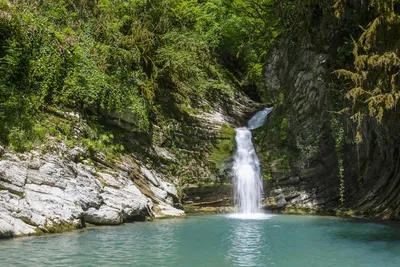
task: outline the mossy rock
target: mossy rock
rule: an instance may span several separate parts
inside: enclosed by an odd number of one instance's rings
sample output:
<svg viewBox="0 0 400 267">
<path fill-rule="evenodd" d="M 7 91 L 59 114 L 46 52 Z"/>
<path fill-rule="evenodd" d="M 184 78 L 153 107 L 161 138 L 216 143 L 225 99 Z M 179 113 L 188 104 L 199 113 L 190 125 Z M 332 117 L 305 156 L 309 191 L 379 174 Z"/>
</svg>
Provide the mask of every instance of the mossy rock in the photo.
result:
<svg viewBox="0 0 400 267">
<path fill-rule="evenodd" d="M 192 205 L 183 205 L 185 213 L 186 213 L 189 215 L 201 215 L 214 214 L 218 214 L 229 213 L 234 211 L 234 207 L 203 207 Z"/>
<path fill-rule="evenodd" d="M 17 191 L 6 187 L 2 185 L 0 185 L 0 191 L 4 191 L 6 190 L 15 195 L 20 196 L 18 197 L 22 198 L 24 197 L 24 193 L 22 192 Z"/>
<path fill-rule="evenodd" d="M 66 222 L 54 223 L 54 221 L 52 225 L 47 225 L 43 228 L 41 230 L 45 233 L 60 233 L 64 232 L 78 229 L 79 227 L 76 226 L 68 223 Z"/>
</svg>

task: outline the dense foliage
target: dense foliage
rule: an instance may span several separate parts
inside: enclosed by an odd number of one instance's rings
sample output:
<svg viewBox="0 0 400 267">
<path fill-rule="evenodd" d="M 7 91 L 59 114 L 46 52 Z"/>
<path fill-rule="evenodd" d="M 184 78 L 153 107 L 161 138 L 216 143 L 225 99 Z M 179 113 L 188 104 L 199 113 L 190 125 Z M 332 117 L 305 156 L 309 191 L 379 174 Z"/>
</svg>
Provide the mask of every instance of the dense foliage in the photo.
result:
<svg viewBox="0 0 400 267">
<path fill-rule="evenodd" d="M 369 1 L 347 0 L 324 1 L 320 0 L 309 0 L 305 1 L 293 0 L 291 1 L 279 1 L 281 9 L 281 18 L 285 24 L 285 29 L 289 34 L 294 42 L 302 46 L 324 51 L 326 44 L 330 48 L 334 47 L 338 51 L 325 51 L 334 54 L 336 59 L 332 59 L 332 64 L 336 69 L 336 74 L 340 79 L 344 79 L 348 82 L 341 84 L 344 88 L 338 97 L 351 100 L 350 106 L 342 106 L 343 111 L 350 111 L 353 120 L 359 124 L 365 116 L 370 116 L 381 122 L 385 110 L 394 110 L 400 97 L 399 89 L 400 85 L 400 42 L 399 38 L 400 28 L 400 0 L 377 0 Z"/>
<path fill-rule="evenodd" d="M 255 131 L 256 144 L 263 141 L 268 133 L 277 149 L 270 153 L 259 153 L 266 174 L 270 172 L 271 162 L 279 162 L 280 169 L 289 170 L 292 159 L 297 157 L 299 152 L 289 131 L 291 122 L 284 109 L 291 102 L 283 87 L 272 99 L 264 88 L 263 69 L 271 45 L 279 34 L 290 40 L 289 45 L 330 54 L 330 76 L 332 96 L 329 101 L 333 111 L 341 110 L 359 124 L 367 115 L 383 123 L 384 114 L 395 109 L 399 99 L 400 0 L 375 0 L 371 1 L 345 0 L 328 1 L 322 0 L 31 0 L 0 0 L 0 141 L 17 150 L 25 150 L 27 142 L 36 139 L 44 140 L 46 135 L 72 135 L 75 122 L 53 120 L 48 114 L 62 110 L 76 111 L 88 120 L 106 115 L 123 116 L 128 113 L 137 131 L 149 133 L 152 141 L 157 140 L 156 128 L 162 132 L 162 136 L 173 136 L 177 130 L 186 134 L 159 141 L 170 148 L 177 146 L 181 149 L 208 150 L 203 144 L 193 140 L 196 129 L 189 116 L 219 100 L 233 97 L 239 89 L 255 99 L 274 104 L 276 108 L 267 130 Z M 118 138 L 95 123 L 86 132 L 82 142 L 89 148 L 122 152 L 123 147 L 112 142 Z M 217 169 L 227 164 L 234 149 L 233 130 L 223 127 L 219 137 L 223 140 L 209 154 L 209 158 Z M 170 165 L 170 171 L 176 177 L 209 177 L 208 173 L 195 173 L 205 158 L 202 154 L 197 161 L 182 155 L 181 166 Z M 332 127 L 338 152 L 343 145 L 343 127 L 341 122 Z M 357 132 L 356 141 L 361 143 L 362 133 Z M 344 170 L 340 167 L 340 177 Z"/>
<path fill-rule="evenodd" d="M 344 95 L 353 102 L 352 109 L 352 118 L 360 124 L 364 116 L 368 115 L 375 118 L 381 123 L 385 111 L 394 109 L 400 98 L 400 41 L 399 37 L 400 29 L 400 1 L 396 0 L 381 0 L 379 1 L 356 1 L 360 8 L 364 10 L 367 18 L 366 23 L 360 25 L 362 28 L 362 33 L 353 40 L 354 46 L 353 52 L 354 58 L 354 69 L 350 70 L 343 69 L 336 71 L 338 75 L 349 80 L 351 89 Z M 355 6 L 348 5 L 347 1 L 340 0 L 335 2 L 336 14 L 338 17 L 347 16 L 354 11 Z"/>
<path fill-rule="evenodd" d="M 39 115 L 50 107 L 75 110 L 83 114 L 97 114 L 106 113 L 121 114 L 129 110 L 139 131 L 148 131 L 156 115 L 177 111 L 190 113 L 193 106 L 201 106 L 202 99 L 212 96 L 232 95 L 234 88 L 262 91 L 262 68 L 268 46 L 278 33 L 279 25 L 272 5 L 274 1 L 260 0 L 247 1 L 233 0 L 151 0 L 96 0 L 44 0 L 14 1 L 0 0 L 0 119 L 0 136 L 2 141 L 30 139 L 32 134 L 31 129 Z"/>
<path fill-rule="evenodd" d="M 400 29 L 400 0 L 375 0 L 371 1 L 347 0 L 336 0 L 332 1 L 312 0 L 303 1 L 297 0 L 290 1 L 279 1 L 281 9 L 281 19 L 284 23 L 284 29 L 295 45 L 330 54 L 330 67 L 334 75 L 330 75 L 333 91 L 330 105 L 341 114 L 349 115 L 359 128 L 364 118 L 369 117 L 382 124 L 384 113 L 395 110 L 400 97 L 400 41 L 399 37 Z M 361 133 L 357 132 L 356 141 L 361 142 Z"/>
</svg>

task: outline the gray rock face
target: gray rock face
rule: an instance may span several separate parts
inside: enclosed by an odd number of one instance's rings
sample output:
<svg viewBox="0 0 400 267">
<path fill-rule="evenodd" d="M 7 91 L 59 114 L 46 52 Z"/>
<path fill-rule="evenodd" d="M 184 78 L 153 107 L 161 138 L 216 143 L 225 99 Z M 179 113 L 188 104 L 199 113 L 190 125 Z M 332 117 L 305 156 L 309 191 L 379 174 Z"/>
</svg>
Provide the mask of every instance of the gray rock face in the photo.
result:
<svg viewBox="0 0 400 267">
<path fill-rule="evenodd" d="M 344 191 L 345 207 L 356 211 L 364 216 L 381 219 L 400 220 L 400 146 L 399 131 L 400 127 L 399 112 L 399 107 L 396 110 L 385 113 L 382 123 L 378 123 L 372 119 L 368 118 L 364 120 L 361 127 L 363 138 L 363 142 L 357 146 L 354 142 L 354 137 L 357 130 L 353 122 L 348 117 L 348 122 L 344 148 L 343 164 L 345 176 L 344 177 Z"/>
<path fill-rule="evenodd" d="M 336 141 L 332 138 L 330 100 L 328 95 L 329 87 L 328 80 L 333 70 L 325 62 L 334 61 L 325 55 L 305 48 L 292 47 L 287 43 L 283 42 L 271 51 L 265 71 L 265 79 L 266 85 L 274 97 L 279 97 L 282 92 L 285 96 L 285 102 L 281 112 L 288 120 L 288 132 L 293 139 L 297 152 L 296 158 L 288 170 L 275 169 L 272 175 L 272 181 L 267 184 L 267 198 L 264 204 L 267 208 L 328 208 L 335 207 L 348 208 L 356 212 L 361 216 L 398 220 L 400 216 L 400 152 L 399 132 L 400 126 L 399 107 L 386 112 L 381 123 L 366 116 L 358 128 L 349 115 L 343 114 L 339 119 L 343 127 L 341 137 L 343 141 L 342 151 L 343 171 L 343 184 L 339 186 L 338 167 L 338 161 L 334 145 Z M 358 130 L 362 136 L 363 142 L 358 144 L 354 141 Z M 340 203 L 339 190 L 341 186 L 344 203 Z"/>
<path fill-rule="evenodd" d="M 25 235 L 35 233 L 35 227 L 29 225 L 20 219 L 15 218 L 11 216 L 4 212 L 0 212 L 0 215 L 2 219 L 0 219 L 0 237 L 9 237 L 21 235 Z"/>
<path fill-rule="evenodd" d="M 216 185 L 214 186 L 204 186 L 200 187 L 196 186 L 185 188 L 184 193 L 185 193 L 184 204 L 191 204 L 195 203 L 197 204 L 201 203 L 204 206 L 233 206 L 233 190 L 231 185 Z"/>
<path fill-rule="evenodd" d="M 33 153 L 21 159 L 7 152 L 0 161 L 0 237 L 34 234 L 38 232 L 47 232 L 60 231 L 66 228 L 76 228 L 83 227 L 84 222 L 95 224 L 120 224 L 135 217 L 156 216 L 182 216 L 184 212 L 173 207 L 174 203 L 177 198 L 177 191 L 174 185 L 163 180 L 162 176 L 142 167 L 141 171 L 134 173 L 134 180 L 130 171 L 135 169 L 131 162 L 124 162 L 120 164 L 123 168 L 110 168 L 102 165 L 92 166 L 67 160 L 71 155 L 63 156 L 48 154 L 39 157 Z M 142 190 L 154 192 L 154 195 L 143 195 Z M 135 184 L 135 179 L 140 179 L 144 182 L 139 185 Z"/>
<path fill-rule="evenodd" d="M 339 180 L 337 176 L 338 170 L 334 139 L 331 133 L 329 115 L 327 111 L 328 84 L 326 76 L 329 72 L 326 65 L 327 55 L 306 49 L 292 48 L 288 44 L 276 48 L 271 51 L 265 71 L 265 80 L 267 88 L 277 99 L 283 91 L 285 98 L 284 106 L 274 112 L 284 114 L 287 119 L 288 128 L 287 132 L 291 141 L 296 148 L 298 156 L 291 163 L 290 170 L 275 169 L 272 174 L 272 179 L 267 186 L 268 197 L 265 205 L 269 208 L 283 208 L 287 206 L 299 208 L 331 207 L 337 205 L 339 198 Z"/>
</svg>

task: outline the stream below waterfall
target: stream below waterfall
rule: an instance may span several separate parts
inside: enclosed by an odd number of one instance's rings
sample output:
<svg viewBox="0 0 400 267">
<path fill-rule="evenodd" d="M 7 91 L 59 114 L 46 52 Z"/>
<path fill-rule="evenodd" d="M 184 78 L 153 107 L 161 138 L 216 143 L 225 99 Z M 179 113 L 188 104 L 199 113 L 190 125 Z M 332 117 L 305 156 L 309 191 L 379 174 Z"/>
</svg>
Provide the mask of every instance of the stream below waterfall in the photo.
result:
<svg viewBox="0 0 400 267">
<path fill-rule="evenodd" d="M 0 240 L 0 258 L 2 267 L 9 266 L 169 266 L 173 267 L 198 266 L 214 266 L 218 267 L 245 266 L 308 267 L 400 267 L 400 225 L 396 223 L 378 223 L 329 217 L 277 215 L 260 220 L 251 220 L 233 219 L 226 215 L 189 217 L 178 219 L 158 220 L 151 222 L 141 222 L 113 227 L 102 227 L 61 234 Z"/>
</svg>

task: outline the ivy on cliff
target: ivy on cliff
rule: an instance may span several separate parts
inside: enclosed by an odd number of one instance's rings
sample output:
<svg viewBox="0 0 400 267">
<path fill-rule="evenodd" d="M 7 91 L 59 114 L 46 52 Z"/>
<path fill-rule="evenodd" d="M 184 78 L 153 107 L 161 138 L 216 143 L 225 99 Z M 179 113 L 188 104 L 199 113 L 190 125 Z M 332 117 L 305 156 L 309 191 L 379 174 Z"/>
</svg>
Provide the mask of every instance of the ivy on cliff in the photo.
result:
<svg viewBox="0 0 400 267">
<path fill-rule="evenodd" d="M 336 71 L 337 75 L 346 79 L 349 81 L 348 85 L 349 89 L 345 95 L 346 98 L 352 101 L 352 107 L 345 110 L 351 110 L 352 115 L 352 119 L 360 125 L 364 117 L 368 115 L 381 122 L 385 111 L 393 110 L 397 105 L 400 98 L 400 42 L 399 38 L 400 28 L 400 1 L 396 0 L 377 0 L 368 2 L 360 1 L 355 1 L 366 10 L 366 17 L 373 18 L 364 25 L 360 25 L 362 32 L 358 39 L 353 39 L 354 69 L 343 69 Z M 354 9 L 346 0 L 337 0 L 334 6 L 338 17 L 345 16 L 349 16 Z M 361 134 L 357 132 L 357 140 L 361 142 Z"/>
</svg>

